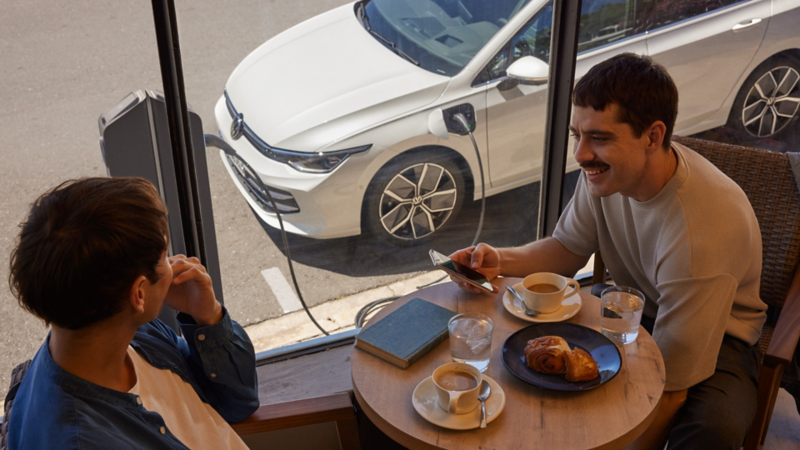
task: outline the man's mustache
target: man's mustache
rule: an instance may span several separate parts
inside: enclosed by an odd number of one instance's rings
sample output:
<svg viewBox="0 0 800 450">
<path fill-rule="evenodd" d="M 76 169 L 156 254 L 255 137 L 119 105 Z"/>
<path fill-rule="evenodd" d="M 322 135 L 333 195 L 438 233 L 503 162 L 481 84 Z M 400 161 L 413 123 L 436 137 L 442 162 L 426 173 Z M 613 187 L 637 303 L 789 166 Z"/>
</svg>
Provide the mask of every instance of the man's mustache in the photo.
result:
<svg viewBox="0 0 800 450">
<path fill-rule="evenodd" d="M 580 167 L 585 170 L 594 169 L 601 169 L 609 167 L 609 165 L 601 161 L 589 161 L 580 164 Z"/>
</svg>

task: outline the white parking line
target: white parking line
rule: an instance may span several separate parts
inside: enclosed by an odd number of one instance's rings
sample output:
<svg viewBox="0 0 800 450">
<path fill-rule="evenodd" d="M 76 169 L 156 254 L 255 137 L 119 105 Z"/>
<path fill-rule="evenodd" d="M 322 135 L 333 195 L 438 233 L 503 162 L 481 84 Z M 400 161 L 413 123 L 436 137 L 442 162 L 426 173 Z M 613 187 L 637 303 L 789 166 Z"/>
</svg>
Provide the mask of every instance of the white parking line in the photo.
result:
<svg viewBox="0 0 800 450">
<path fill-rule="evenodd" d="M 273 267 L 262 271 L 261 273 L 273 292 L 279 303 L 284 313 L 296 311 L 302 308 L 299 299 L 279 268 Z"/>
</svg>

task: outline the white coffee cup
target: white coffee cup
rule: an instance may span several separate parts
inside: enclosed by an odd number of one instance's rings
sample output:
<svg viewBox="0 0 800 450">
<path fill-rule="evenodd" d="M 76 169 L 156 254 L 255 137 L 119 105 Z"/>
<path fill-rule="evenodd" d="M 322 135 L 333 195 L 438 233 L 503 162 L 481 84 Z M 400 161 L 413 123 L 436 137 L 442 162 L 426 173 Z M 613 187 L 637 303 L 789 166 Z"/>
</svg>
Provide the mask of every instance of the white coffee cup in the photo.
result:
<svg viewBox="0 0 800 450">
<path fill-rule="evenodd" d="M 562 302 L 564 298 L 573 294 L 580 288 L 579 284 L 572 278 L 564 277 L 558 274 L 546 272 L 542 272 L 532 274 L 524 278 L 522 284 L 524 301 L 528 308 L 535 310 L 541 313 L 551 313 L 560 309 Z"/>
<path fill-rule="evenodd" d="M 477 368 L 465 363 L 452 362 L 443 365 L 434 370 L 432 378 L 436 389 L 438 406 L 452 414 L 465 414 L 474 410 L 478 405 L 479 390 L 482 379 L 482 374 Z"/>
</svg>

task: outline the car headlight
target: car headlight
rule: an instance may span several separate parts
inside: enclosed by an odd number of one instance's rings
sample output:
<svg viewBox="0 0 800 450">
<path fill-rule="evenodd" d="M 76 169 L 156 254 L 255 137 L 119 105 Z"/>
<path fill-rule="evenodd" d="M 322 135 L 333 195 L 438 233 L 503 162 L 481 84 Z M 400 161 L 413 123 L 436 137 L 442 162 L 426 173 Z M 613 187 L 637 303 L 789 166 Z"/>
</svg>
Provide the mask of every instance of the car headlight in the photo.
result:
<svg viewBox="0 0 800 450">
<path fill-rule="evenodd" d="M 371 148 L 371 144 L 367 145 L 348 149 L 329 152 L 318 152 L 312 153 L 300 152 L 271 148 L 261 152 L 266 156 L 276 161 L 287 164 L 298 171 L 310 173 L 329 173 L 344 162 L 350 155 L 367 151 Z"/>
<path fill-rule="evenodd" d="M 300 172 L 315 173 L 329 173 L 344 162 L 350 155 L 367 151 L 371 148 L 372 144 L 347 149 L 328 152 L 300 152 L 276 148 L 269 145 L 256 134 L 244 120 L 243 114 L 236 110 L 226 90 L 224 94 L 228 111 L 233 121 L 231 125 L 231 139 L 236 140 L 243 136 L 263 155 L 275 161 L 287 164 Z"/>
</svg>

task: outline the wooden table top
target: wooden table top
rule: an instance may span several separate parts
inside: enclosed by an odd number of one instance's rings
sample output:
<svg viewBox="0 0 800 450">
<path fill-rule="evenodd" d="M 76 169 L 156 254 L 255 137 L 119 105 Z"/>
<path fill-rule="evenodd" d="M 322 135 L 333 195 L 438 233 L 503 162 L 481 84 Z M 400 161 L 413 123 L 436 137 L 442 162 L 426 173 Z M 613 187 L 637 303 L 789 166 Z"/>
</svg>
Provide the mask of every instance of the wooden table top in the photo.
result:
<svg viewBox="0 0 800 450">
<path fill-rule="evenodd" d="M 515 449 L 534 448 L 557 449 L 619 449 L 630 443 L 644 431 L 654 418 L 664 389 L 665 371 L 662 356 L 651 336 L 641 327 L 636 342 L 620 347 L 622 362 L 620 372 L 605 385 L 585 392 L 566 392 L 543 389 L 520 381 L 504 367 L 500 356 L 503 344 L 510 334 L 531 324 L 510 314 L 501 303 L 506 286 L 520 281 L 514 278 L 494 280 L 501 289 L 500 294 L 474 294 L 462 290 L 453 283 L 446 283 L 426 288 L 401 298 L 384 308 L 367 325 L 371 325 L 413 297 L 418 297 L 460 313 L 470 311 L 483 313 L 493 320 L 494 326 L 490 365 L 485 373 L 498 382 L 507 396 L 504 411 L 484 429 L 458 431 L 442 428 L 432 424 L 419 415 L 412 405 L 412 393 L 419 382 L 431 375 L 435 368 L 450 361 L 449 341 L 445 341 L 408 368 L 403 370 L 356 348 L 351 351 L 351 366 L 354 392 L 361 408 L 380 429 L 394 440 L 411 449 Z M 599 331 L 600 305 L 597 297 L 581 291 L 582 309 L 569 322 L 580 324 Z"/>
</svg>

